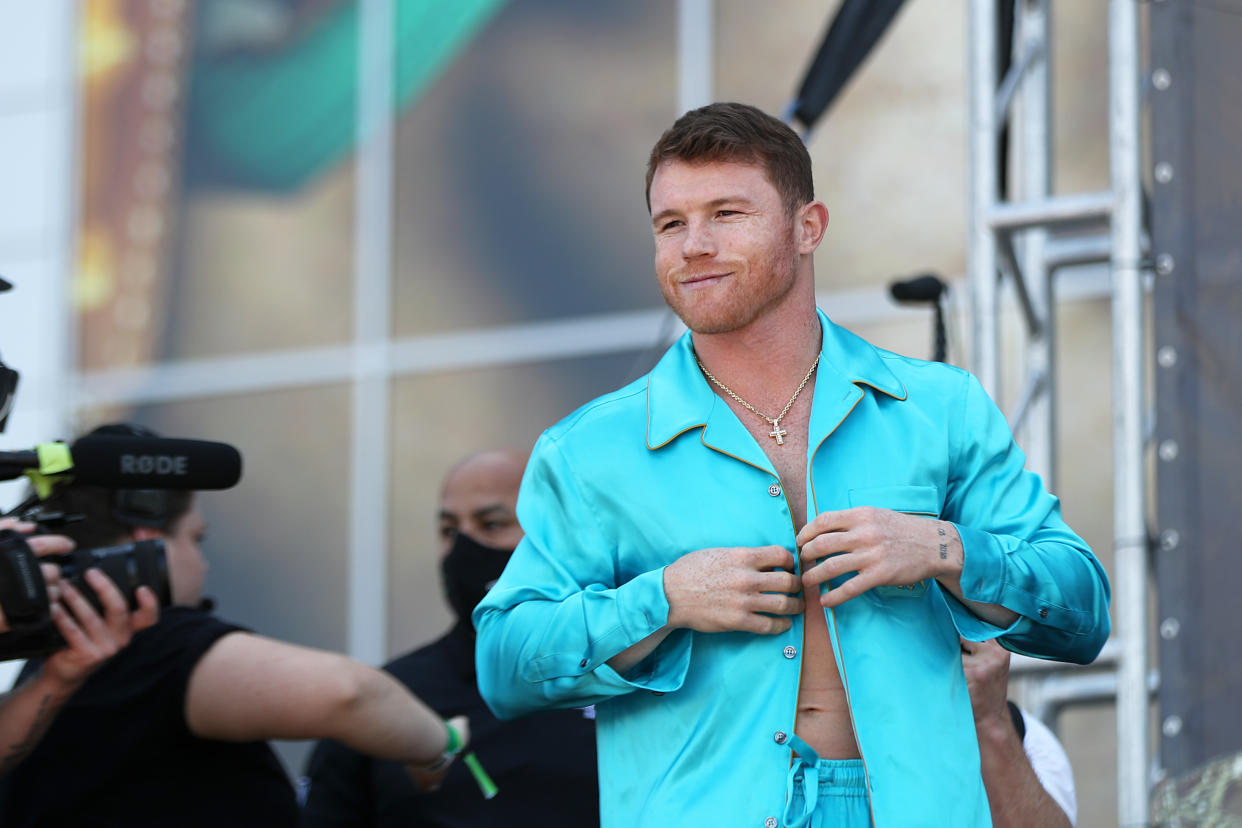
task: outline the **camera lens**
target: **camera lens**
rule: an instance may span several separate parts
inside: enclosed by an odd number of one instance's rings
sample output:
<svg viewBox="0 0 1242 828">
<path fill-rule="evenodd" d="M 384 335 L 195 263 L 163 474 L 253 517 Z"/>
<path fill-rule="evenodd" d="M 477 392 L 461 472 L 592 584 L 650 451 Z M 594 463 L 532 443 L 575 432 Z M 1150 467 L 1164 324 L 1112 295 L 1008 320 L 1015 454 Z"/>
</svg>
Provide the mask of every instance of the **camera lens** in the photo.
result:
<svg viewBox="0 0 1242 828">
<path fill-rule="evenodd" d="M 145 585 L 154 591 L 161 607 L 171 605 L 171 590 L 163 540 L 146 540 L 120 546 L 83 550 L 75 550 L 62 558 L 61 573 L 64 578 L 71 581 L 101 613 L 103 608 L 96 594 L 83 577 L 87 568 L 97 568 L 110 578 L 124 596 L 131 610 L 138 609 L 136 594 L 138 587 Z"/>
</svg>

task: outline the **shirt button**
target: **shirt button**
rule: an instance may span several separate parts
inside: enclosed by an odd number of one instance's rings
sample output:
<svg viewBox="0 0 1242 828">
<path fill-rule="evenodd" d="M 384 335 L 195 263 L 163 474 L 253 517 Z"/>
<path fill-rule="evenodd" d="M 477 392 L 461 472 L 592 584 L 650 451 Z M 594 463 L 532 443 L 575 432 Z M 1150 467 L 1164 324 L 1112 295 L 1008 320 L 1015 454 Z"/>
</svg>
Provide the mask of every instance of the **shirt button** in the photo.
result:
<svg viewBox="0 0 1242 828">
<path fill-rule="evenodd" d="M 1041 607 L 1038 614 L 1042 618 L 1047 618 L 1050 610 L 1046 607 Z"/>
<path fill-rule="evenodd" d="M 797 653 L 797 648 L 791 645 L 787 645 L 783 650 L 783 654 L 786 659 L 792 659 L 796 657 Z"/>
<path fill-rule="evenodd" d="M 778 820 L 774 816 L 769 816 L 764 820 L 764 824 L 765 828 L 777 828 L 778 824 Z"/>
<path fill-rule="evenodd" d="M 782 731 L 777 731 L 774 735 L 774 741 L 778 744 L 782 745 L 786 743 L 788 736 L 786 732 Z"/>
<path fill-rule="evenodd" d="M 589 665 L 589 660 L 587 659 L 582 659 L 579 664 L 580 669 L 581 668 L 585 668 Z"/>
<path fill-rule="evenodd" d="M 769 495 L 773 497 L 778 497 L 781 493 L 781 487 L 778 483 L 774 483 L 769 486 L 768 491 Z"/>
</svg>

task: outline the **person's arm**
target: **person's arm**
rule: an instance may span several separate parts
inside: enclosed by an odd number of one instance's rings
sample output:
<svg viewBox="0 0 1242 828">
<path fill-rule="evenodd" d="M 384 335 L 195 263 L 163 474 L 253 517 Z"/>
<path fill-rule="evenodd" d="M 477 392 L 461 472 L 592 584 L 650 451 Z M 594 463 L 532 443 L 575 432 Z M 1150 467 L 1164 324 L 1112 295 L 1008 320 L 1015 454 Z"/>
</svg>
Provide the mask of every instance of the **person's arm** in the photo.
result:
<svg viewBox="0 0 1242 828">
<path fill-rule="evenodd" d="M 124 597 L 108 577 L 98 570 L 88 570 L 84 577 L 96 593 L 105 611 L 102 618 L 82 594 L 68 582 L 55 582 L 54 573 L 48 573 L 51 617 L 66 643 L 65 647 L 49 655 L 37 673 L 19 687 L 0 698 L 0 775 L 5 774 L 22 761 L 38 743 L 62 706 L 85 682 L 89 675 L 129 642 L 133 633 L 155 623 L 158 616 L 158 603 L 155 594 L 148 587 L 140 587 L 137 593 L 139 609 L 131 613 Z M 33 550 L 44 555 L 73 547 L 67 539 L 48 536 L 29 539 Z"/>
<path fill-rule="evenodd" d="M 525 534 L 500 578 L 475 609 L 477 681 L 481 696 L 498 718 L 509 719 L 548 708 L 583 707 L 642 688 L 667 693 L 681 686 L 689 659 L 689 641 L 675 633 L 652 644 L 661 657 L 645 659 L 642 675 L 620 675 L 632 665 L 620 664 L 621 672 L 609 665 L 609 660 L 666 627 L 669 608 L 664 591 L 663 566 L 639 573 L 618 585 L 612 555 L 618 544 L 596 518 L 599 508 L 556 442 L 546 433 L 537 443 L 528 462 L 517 502 L 517 516 Z"/>
<path fill-rule="evenodd" d="M 789 615 L 802 611 L 801 596 L 777 593 L 800 592 L 797 576 L 778 567 L 794 568 L 792 552 L 778 547 L 691 550 L 666 567 L 663 554 L 650 554 L 651 568 L 618 581 L 616 551 L 624 543 L 596 517 L 607 512 L 553 439 L 544 434 L 529 460 L 518 503 L 518 518 L 526 534 L 499 579 L 474 612 L 479 690 L 499 718 L 511 718 L 547 708 L 582 707 L 639 690 L 668 693 L 681 687 L 689 664 L 692 631 L 744 630 L 773 634 L 789 628 L 790 620 L 763 614 Z"/>
<path fill-rule="evenodd" d="M 993 823 L 998 828 L 1071 828 L 1071 819 L 1041 782 L 1029 759 L 1014 724 L 1006 701 L 1009 653 L 994 641 L 975 643 L 962 639 L 963 665 L 969 689 L 979 745 L 982 776 L 988 796 Z"/>
<path fill-rule="evenodd" d="M 1085 542 L 1062 521 L 1059 501 L 1045 490 L 1039 477 L 1025 469 L 1025 460 L 1002 415 L 973 377 L 964 373 L 949 416 L 947 482 L 939 521 L 870 506 L 820 514 L 797 536 L 807 585 L 815 585 L 851 571 L 859 574 L 821 598 L 826 607 L 840 604 L 875 586 L 907 584 L 930 578 L 936 581 L 960 635 L 975 641 L 1003 636 L 1009 649 L 1029 655 L 1085 663 L 1093 660 L 1109 636 L 1109 586 L 1104 570 Z"/>
<path fill-rule="evenodd" d="M 1040 478 L 1025 468 L 1025 457 L 1013 439 L 1005 418 L 974 377 L 966 374 L 960 421 L 954 432 L 956 454 L 943 516 L 957 525 L 964 551 L 964 563 L 959 579 L 961 595 L 972 601 L 1002 605 L 1020 616 L 1014 624 L 1000 631 L 990 626 L 975 628 L 967 611 L 945 596 L 964 637 L 979 641 L 999 632 L 1007 649 L 1027 655 L 1083 663 L 1092 661 L 1108 638 L 1110 588 L 1105 571 L 1084 540 L 1063 522 L 1059 499 L 1046 491 Z"/>
<path fill-rule="evenodd" d="M 203 738 L 239 742 L 273 739 L 335 739 L 360 752 L 379 758 L 403 762 L 412 767 L 433 764 L 445 754 L 451 737 L 442 719 L 389 674 L 339 654 L 303 647 L 243 632 L 232 632 L 217 640 L 195 665 L 187 685 L 185 717 L 190 731 Z M 468 738 L 464 717 L 452 720 L 464 743 Z"/>
</svg>

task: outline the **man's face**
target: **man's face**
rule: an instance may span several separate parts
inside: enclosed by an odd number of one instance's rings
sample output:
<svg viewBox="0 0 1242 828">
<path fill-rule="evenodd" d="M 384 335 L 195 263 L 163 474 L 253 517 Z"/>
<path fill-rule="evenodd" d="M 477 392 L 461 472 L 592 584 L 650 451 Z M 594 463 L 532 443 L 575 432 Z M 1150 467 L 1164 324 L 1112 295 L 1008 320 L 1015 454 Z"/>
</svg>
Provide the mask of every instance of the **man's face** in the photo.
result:
<svg viewBox="0 0 1242 828">
<path fill-rule="evenodd" d="M 494 451 L 473 456 L 454 469 L 444 483 L 439 510 L 440 557 L 448 553 L 460 532 L 483 545 L 506 550 L 513 550 L 524 535 L 516 516 L 516 503 L 523 470 L 523 462 L 506 452 Z"/>
<path fill-rule="evenodd" d="M 666 301 L 691 331 L 702 334 L 726 333 L 744 328 L 789 297 L 798 273 L 798 249 L 794 221 L 787 213 L 779 195 L 760 166 L 745 163 L 715 162 L 694 164 L 670 160 L 657 167 L 650 190 L 657 279 Z"/>
</svg>

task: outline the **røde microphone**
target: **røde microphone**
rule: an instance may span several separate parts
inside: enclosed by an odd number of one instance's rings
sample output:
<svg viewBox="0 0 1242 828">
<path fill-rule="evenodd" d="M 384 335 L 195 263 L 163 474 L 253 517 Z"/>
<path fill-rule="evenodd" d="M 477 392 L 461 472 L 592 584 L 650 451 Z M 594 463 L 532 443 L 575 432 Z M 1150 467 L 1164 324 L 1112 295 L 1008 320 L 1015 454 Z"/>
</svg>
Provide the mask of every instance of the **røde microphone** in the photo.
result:
<svg viewBox="0 0 1242 828">
<path fill-rule="evenodd" d="M 208 490 L 230 488 L 240 480 L 242 466 L 241 455 L 233 446 L 223 443 L 188 439 L 104 435 L 81 437 L 68 448 L 69 466 L 60 472 L 73 478 L 75 483 L 125 489 Z M 12 479 L 31 469 L 41 469 L 40 452 L 0 452 L 0 479 Z"/>
<path fill-rule="evenodd" d="M 186 439 L 109 436 L 83 436 L 70 447 L 75 482 L 112 488 L 204 490 L 231 488 L 241 477 L 242 459 L 237 449 L 225 443 Z"/>
</svg>

